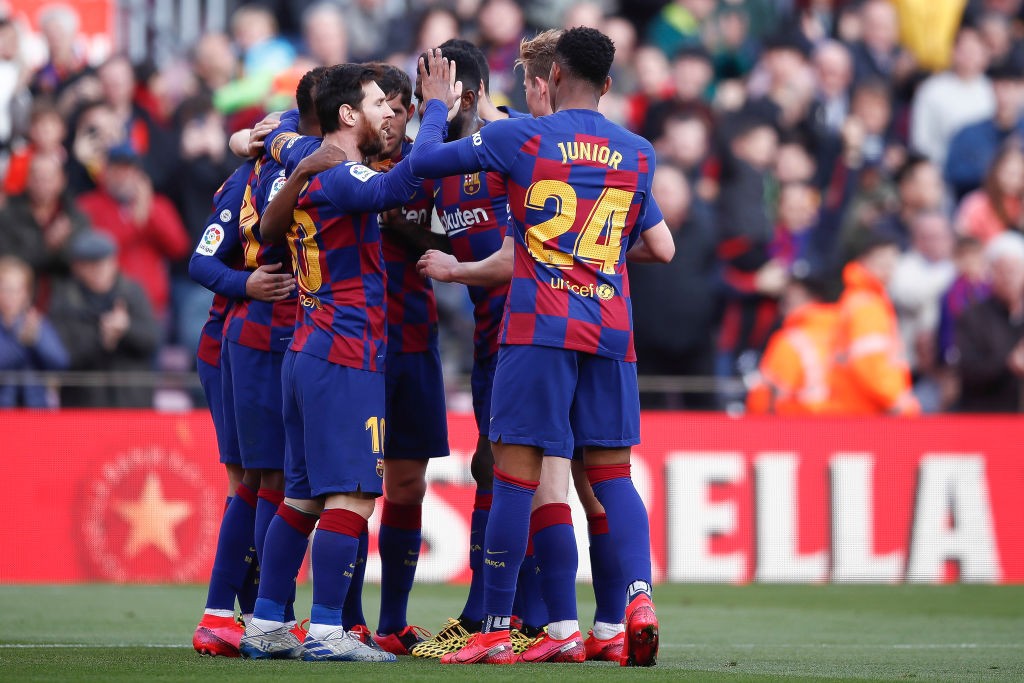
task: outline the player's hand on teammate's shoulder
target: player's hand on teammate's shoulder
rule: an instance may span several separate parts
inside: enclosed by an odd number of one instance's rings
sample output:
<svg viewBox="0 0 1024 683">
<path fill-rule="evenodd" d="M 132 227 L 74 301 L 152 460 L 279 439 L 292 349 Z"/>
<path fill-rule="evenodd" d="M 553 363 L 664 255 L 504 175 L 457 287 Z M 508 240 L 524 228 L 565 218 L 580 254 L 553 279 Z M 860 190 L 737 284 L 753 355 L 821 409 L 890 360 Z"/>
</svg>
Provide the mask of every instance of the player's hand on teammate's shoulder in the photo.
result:
<svg viewBox="0 0 1024 683">
<path fill-rule="evenodd" d="M 459 261 L 452 255 L 441 251 L 430 249 L 423 254 L 417 263 L 417 272 L 423 277 L 428 277 L 443 282 L 453 282 Z"/>
<path fill-rule="evenodd" d="M 456 65 L 443 57 L 440 49 L 436 48 L 428 51 L 426 57 L 421 56 L 419 60 L 419 77 L 422 90 L 423 101 L 428 102 L 432 99 L 437 99 L 443 102 L 449 111 L 448 118 L 449 122 L 458 112 L 457 105 L 461 97 L 463 89 L 463 84 L 457 80 Z"/>
<path fill-rule="evenodd" d="M 263 152 L 264 144 L 264 140 L 271 132 L 277 128 L 280 122 L 280 112 L 275 112 L 269 114 L 250 130 L 247 149 L 249 158 L 255 157 Z"/>
<path fill-rule="evenodd" d="M 286 299 L 291 293 L 295 286 L 295 278 L 289 273 L 277 273 L 282 268 L 282 263 L 270 263 L 259 267 L 250 274 L 246 282 L 246 295 L 251 299 L 272 303 Z"/>
<path fill-rule="evenodd" d="M 310 177 L 345 162 L 348 158 L 345 152 L 338 146 L 324 142 L 317 150 L 302 160 L 297 166 L 295 172 L 305 177 Z"/>
</svg>

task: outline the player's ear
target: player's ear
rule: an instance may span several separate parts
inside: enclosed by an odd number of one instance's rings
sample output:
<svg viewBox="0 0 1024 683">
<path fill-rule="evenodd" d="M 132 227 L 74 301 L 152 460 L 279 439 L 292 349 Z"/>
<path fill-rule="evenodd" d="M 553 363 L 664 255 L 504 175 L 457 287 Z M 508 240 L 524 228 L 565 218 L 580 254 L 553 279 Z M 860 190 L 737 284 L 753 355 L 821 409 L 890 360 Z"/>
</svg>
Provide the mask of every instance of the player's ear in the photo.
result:
<svg viewBox="0 0 1024 683">
<path fill-rule="evenodd" d="M 412 118 L 416 111 L 416 107 L 415 103 L 413 103 L 409 105 L 407 113 L 407 119 L 411 119 Z"/>
<path fill-rule="evenodd" d="M 469 111 L 475 106 L 478 98 L 478 93 L 471 89 L 465 89 L 462 93 L 461 98 L 460 111 Z"/>
<path fill-rule="evenodd" d="M 348 104 L 344 104 L 339 107 L 338 113 L 339 119 L 343 125 L 354 126 L 357 118 L 355 109 Z"/>
<path fill-rule="evenodd" d="M 602 87 L 601 94 L 602 97 L 608 93 L 611 87 L 612 79 L 610 75 L 606 77 L 606 78 Z"/>
</svg>

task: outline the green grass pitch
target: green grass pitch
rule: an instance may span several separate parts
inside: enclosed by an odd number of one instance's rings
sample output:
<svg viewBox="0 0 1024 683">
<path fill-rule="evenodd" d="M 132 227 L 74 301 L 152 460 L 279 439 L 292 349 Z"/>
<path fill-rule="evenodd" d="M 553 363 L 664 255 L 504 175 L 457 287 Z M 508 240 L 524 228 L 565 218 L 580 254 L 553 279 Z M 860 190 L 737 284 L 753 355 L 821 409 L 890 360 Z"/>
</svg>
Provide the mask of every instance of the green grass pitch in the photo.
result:
<svg viewBox="0 0 1024 683">
<path fill-rule="evenodd" d="M 444 667 L 433 661 L 403 658 L 396 664 L 349 664 L 250 661 L 202 658 L 192 652 L 189 639 L 204 602 L 203 586 L 20 586 L 0 585 L 0 681 L 216 681 L 407 680 L 477 680 L 537 683 L 573 680 L 891 680 L 1024 680 L 1024 586 L 695 586 L 661 585 L 655 590 L 663 643 L 657 668 L 624 670 L 612 664 Z M 409 613 L 414 622 L 431 629 L 460 609 L 466 587 L 416 585 Z M 584 632 L 593 608 L 589 586 L 578 589 Z M 374 622 L 379 592 L 368 585 L 364 600 L 368 617 Z M 309 587 L 300 588 L 299 606 L 308 610 Z"/>
</svg>

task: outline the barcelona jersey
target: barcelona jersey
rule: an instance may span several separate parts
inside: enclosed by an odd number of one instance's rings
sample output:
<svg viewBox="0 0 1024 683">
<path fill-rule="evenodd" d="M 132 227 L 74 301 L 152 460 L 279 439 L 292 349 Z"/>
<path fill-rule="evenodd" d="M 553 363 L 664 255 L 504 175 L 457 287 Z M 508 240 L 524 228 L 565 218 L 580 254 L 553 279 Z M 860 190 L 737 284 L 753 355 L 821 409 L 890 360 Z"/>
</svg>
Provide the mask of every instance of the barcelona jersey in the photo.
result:
<svg viewBox="0 0 1024 683">
<path fill-rule="evenodd" d="M 597 111 L 572 109 L 535 119 L 508 119 L 491 123 L 472 136 L 448 145 L 459 160 L 457 168 L 461 172 L 492 171 L 505 175 L 510 207 L 510 225 L 515 242 L 514 269 L 501 330 L 501 343 L 547 346 L 575 350 L 619 360 L 635 361 L 626 260 L 626 253 L 644 231 L 663 220 L 650 191 L 656 160 L 650 142 L 609 121 Z M 428 141 L 413 168 L 428 176 L 442 170 L 431 163 L 441 136 L 440 126 L 431 127 L 424 120 L 418 144 Z M 433 101 L 428 103 L 425 114 L 444 106 Z M 445 164 L 445 175 L 453 169 Z"/>
<path fill-rule="evenodd" d="M 443 228 L 451 243 L 454 256 L 461 262 L 481 261 L 501 249 L 508 222 L 508 202 L 504 177 L 497 173 L 481 173 L 477 172 L 424 182 L 433 194 L 434 205 Z M 509 287 L 507 283 L 491 288 L 470 286 L 467 291 L 474 306 L 474 356 L 479 360 L 497 354 L 501 320 Z"/>
<path fill-rule="evenodd" d="M 207 321 L 202 329 L 197 354 L 198 358 L 211 366 L 219 367 L 219 362 L 223 328 L 226 319 L 239 300 L 245 296 L 245 283 L 249 274 L 241 270 L 242 262 L 238 233 L 239 212 L 253 165 L 250 161 L 238 168 L 222 185 L 214 195 L 211 214 L 190 262 L 190 272 L 200 284 L 214 292 L 214 297 Z"/>
<path fill-rule="evenodd" d="M 291 260 L 286 246 L 265 243 L 260 235 L 259 226 L 260 217 L 267 206 L 286 181 L 284 168 L 272 158 L 264 157 L 259 160 L 250 176 L 241 207 L 238 227 L 245 269 L 251 271 L 265 265 L 279 263 L 283 265 L 277 273 L 290 274 Z M 284 352 L 290 342 L 295 323 L 298 296 L 294 294 L 281 301 L 271 303 L 246 298 L 238 302 L 226 324 L 225 337 L 233 342 L 262 351 Z"/>
<path fill-rule="evenodd" d="M 386 344 L 384 265 L 380 243 L 379 212 L 404 205 L 419 188 L 421 181 L 413 176 L 407 159 L 386 173 L 376 172 L 362 164 L 350 161 L 323 172 L 314 177 L 300 195 L 288 240 L 291 247 L 299 289 L 300 311 L 291 348 L 340 365 L 382 373 Z"/>
<path fill-rule="evenodd" d="M 386 300 L 388 353 L 420 353 L 436 347 L 438 338 L 438 317 L 436 301 L 430 281 L 417 273 L 416 266 L 420 254 L 411 250 L 391 231 L 384 229 L 382 233 L 382 247 L 386 273 Z M 431 196 L 421 186 L 414 196 L 401 207 L 401 217 L 405 220 L 422 226 L 425 231 L 430 231 Z M 374 169 L 384 171 L 390 169 L 395 163 L 389 160 L 373 165 Z M 411 152 L 412 142 L 404 141 L 401 154 L 404 159 Z"/>
</svg>

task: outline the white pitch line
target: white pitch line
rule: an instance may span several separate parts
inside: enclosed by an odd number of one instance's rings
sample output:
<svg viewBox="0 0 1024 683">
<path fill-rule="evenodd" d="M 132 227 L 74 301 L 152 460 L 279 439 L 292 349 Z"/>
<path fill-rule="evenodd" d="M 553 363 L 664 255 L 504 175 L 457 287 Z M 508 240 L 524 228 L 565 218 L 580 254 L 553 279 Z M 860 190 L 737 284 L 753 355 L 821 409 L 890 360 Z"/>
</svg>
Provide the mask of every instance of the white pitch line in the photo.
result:
<svg viewBox="0 0 1024 683">
<path fill-rule="evenodd" d="M 873 644 L 809 643 L 798 644 L 776 643 L 666 643 L 662 642 L 659 648 L 666 649 L 728 648 L 754 649 L 765 648 L 804 649 L 808 648 L 827 649 L 900 649 L 910 650 L 923 649 L 927 650 L 936 649 L 1024 649 L 1024 643 L 949 643 L 945 644 L 933 643 L 905 644 Z"/>
<path fill-rule="evenodd" d="M 0 643 L 0 649 L 105 649 L 128 648 L 153 648 L 160 649 L 164 648 L 179 649 L 189 648 L 192 646 L 188 644 L 120 643 L 113 644 L 105 643 L 94 644 L 82 643 L 38 643 L 34 644 L 14 643 Z"/>
</svg>

